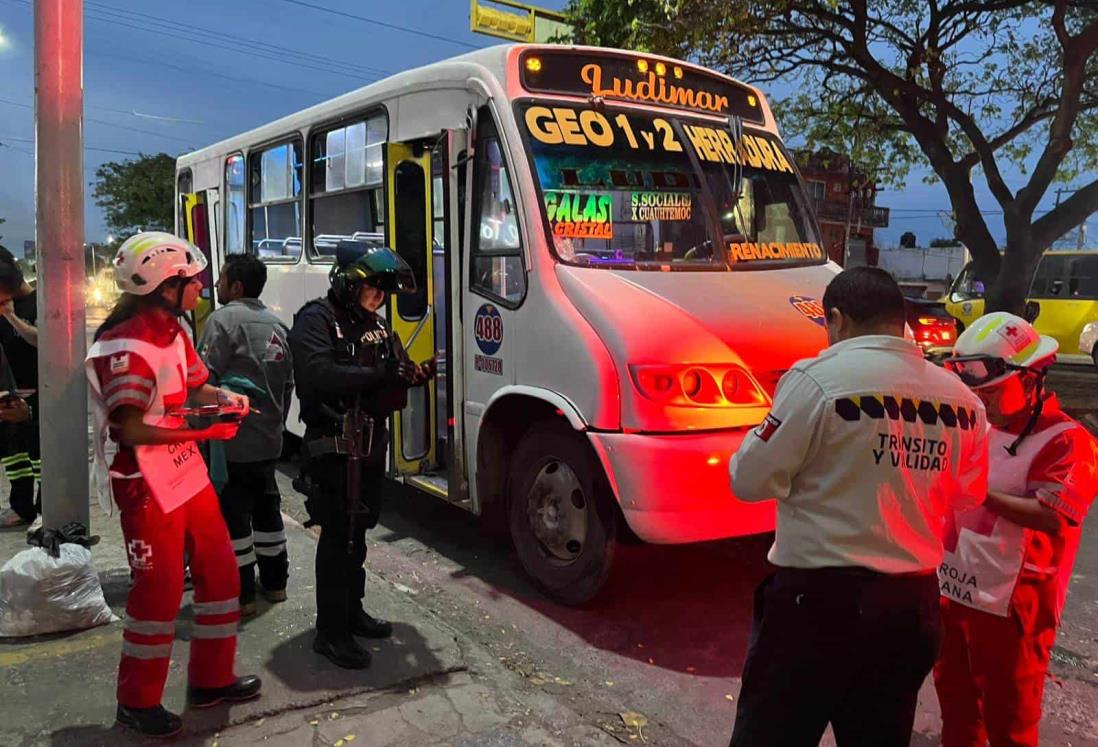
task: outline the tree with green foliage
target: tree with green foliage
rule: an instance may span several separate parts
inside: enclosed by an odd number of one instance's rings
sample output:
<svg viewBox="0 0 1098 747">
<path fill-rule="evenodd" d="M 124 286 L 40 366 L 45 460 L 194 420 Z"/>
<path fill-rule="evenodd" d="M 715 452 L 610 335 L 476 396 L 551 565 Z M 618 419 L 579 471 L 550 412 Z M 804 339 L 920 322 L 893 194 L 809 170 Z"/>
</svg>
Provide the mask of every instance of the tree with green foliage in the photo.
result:
<svg viewBox="0 0 1098 747">
<path fill-rule="evenodd" d="M 572 0 L 567 9 L 576 42 L 633 49 L 691 60 L 760 85 L 782 79 L 797 93 L 773 103 L 780 123 L 810 148 L 828 146 L 845 153 L 891 186 L 901 186 L 914 165 L 927 165 L 949 194 L 958 239 L 968 247 L 988 288 L 987 309 L 1022 312 L 1030 279 L 1044 250 L 1098 210 L 1098 179 L 1093 181 L 1098 148 L 1098 11 L 1093 0 L 658 0 Z M 971 182 L 979 174 L 1000 206 L 1007 241 L 1001 254 Z M 1087 181 L 1051 211 L 1037 210 L 1053 183 L 1081 179 Z M 1015 185 L 1003 172 L 1010 165 L 1022 173 Z"/>
<path fill-rule="evenodd" d="M 167 154 L 161 153 L 154 155 L 142 155 L 135 159 L 104 164 L 97 169 L 93 193 L 96 204 L 104 210 L 108 228 L 118 237 L 124 238 L 143 230 L 172 231 L 174 224 L 174 208 L 175 158 Z"/>
</svg>

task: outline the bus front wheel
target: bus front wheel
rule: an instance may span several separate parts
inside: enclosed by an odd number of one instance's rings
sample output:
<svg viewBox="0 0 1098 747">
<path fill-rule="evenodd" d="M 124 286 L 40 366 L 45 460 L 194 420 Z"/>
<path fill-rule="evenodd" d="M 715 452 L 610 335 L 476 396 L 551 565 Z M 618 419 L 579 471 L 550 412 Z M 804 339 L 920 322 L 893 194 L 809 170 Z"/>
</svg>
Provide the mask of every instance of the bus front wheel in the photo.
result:
<svg viewBox="0 0 1098 747">
<path fill-rule="evenodd" d="M 537 425 L 524 435 L 514 452 L 509 479 L 509 517 L 510 531 L 520 562 L 538 587 L 554 600 L 569 606 L 581 605 L 594 597 L 607 579 L 616 548 L 618 527 L 615 502 L 601 467 L 590 445 L 565 422 L 550 422 Z"/>
</svg>

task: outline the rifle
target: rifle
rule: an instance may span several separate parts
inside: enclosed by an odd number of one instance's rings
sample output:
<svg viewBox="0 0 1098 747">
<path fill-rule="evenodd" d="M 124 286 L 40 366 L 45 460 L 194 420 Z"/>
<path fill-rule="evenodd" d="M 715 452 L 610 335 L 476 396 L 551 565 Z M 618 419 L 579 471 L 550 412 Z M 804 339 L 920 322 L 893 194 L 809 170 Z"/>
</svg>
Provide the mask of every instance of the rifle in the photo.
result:
<svg viewBox="0 0 1098 747">
<path fill-rule="evenodd" d="M 360 499 L 361 477 L 361 463 L 372 452 L 374 419 L 363 412 L 361 406 L 361 395 L 356 394 L 353 406 L 343 417 L 343 437 L 348 448 L 348 455 L 346 467 L 346 510 L 349 516 L 350 526 L 347 549 L 348 554 L 353 553 L 354 526 Z M 363 444 L 364 434 L 366 439 Z"/>
</svg>

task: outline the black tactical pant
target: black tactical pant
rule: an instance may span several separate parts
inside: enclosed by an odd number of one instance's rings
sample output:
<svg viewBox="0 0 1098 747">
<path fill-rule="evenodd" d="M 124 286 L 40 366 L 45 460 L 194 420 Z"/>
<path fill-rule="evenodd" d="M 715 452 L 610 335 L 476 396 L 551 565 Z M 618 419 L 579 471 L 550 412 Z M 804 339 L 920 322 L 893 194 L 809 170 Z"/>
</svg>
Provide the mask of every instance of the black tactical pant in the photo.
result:
<svg viewBox="0 0 1098 747">
<path fill-rule="evenodd" d="M 890 576 L 858 568 L 780 569 L 764 581 L 756 591 L 753 627 L 730 747 L 816 747 L 830 722 L 839 747 L 905 747 L 910 743 L 918 692 L 938 654 L 942 635 L 937 574 Z"/>
<path fill-rule="evenodd" d="M 317 488 L 316 496 L 309 507 L 310 515 L 321 527 L 321 535 L 317 545 L 316 562 L 317 629 L 331 638 L 349 637 L 351 620 L 361 610 L 365 589 L 366 530 L 377 525 L 381 508 L 385 479 L 384 464 L 361 467 L 359 513 L 349 517 L 346 506 L 347 457 L 328 455 L 315 460 L 311 470 L 312 479 Z"/>
<path fill-rule="evenodd" d="M 222 511 L 231 537 L 240 574 L 240 599 L 243 604 L 254 601 L 256 593 L 255 576 L 257 563 L 261 583 L 266 591 L 280 591 L 286 588 L 289 568 L 286 537 L 280 507 L 281 498 L 275 477 L 276 462 L 272 460 L 256 462 L 227 462 L 228 480 L 219 497 Z"/>
<path fill-rule="evenodd" d="M 0 460 L 11 486 L 11 490 L 9 499 L 11 508 L 24 520 L 30 522 L 34 521 L 40 511 L 40 489 L 36 495 L 35 484 L 41 480 L 40 439 L 37 403 L 35 398 L 32 408 L 32 419 L 25 422 L 8 424 L 3 440 L 4 453 Z"/>
</svg>

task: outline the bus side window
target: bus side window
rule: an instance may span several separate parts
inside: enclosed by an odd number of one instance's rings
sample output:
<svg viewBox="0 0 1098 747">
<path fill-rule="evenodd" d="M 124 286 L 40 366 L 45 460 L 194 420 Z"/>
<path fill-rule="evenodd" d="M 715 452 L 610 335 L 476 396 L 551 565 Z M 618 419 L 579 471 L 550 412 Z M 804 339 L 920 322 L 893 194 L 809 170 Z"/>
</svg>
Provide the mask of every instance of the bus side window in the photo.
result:
<svg viewBox="0 0 1098 747">
<path fill-rule="evenodd" d="M 525 294 L 526 280 L 522 258 L 522 249 L 516 205 L 506 162 L 489 111 L 482 108 L 479 118 L 480 124 L 476 152 L 475 193 L 474 219 L 476 223 L 470 255 L 472 264 L 471 287 L 513 305 L 520 303 Z"/>
<path fill-rule="evenodd" d="M 300 140 L 275 146 L 254 154 L 250 159 L 251 176 L 249 197 L 250 213 L 250 251 L 265 261 L 280 261 L 295 262 L 301 257 L 302 217 L 302 147 Z"/>
<path fill-rule="evenodd" d="M 384 197 L 382 191 L 384 168 L 384 145 L 387 139 L 387 120 L 384 114 L 376 114 L 367 118 L 315 133 L 311 136 L 310 153 L 310 218 L 312 239 L 308 255 L 314 259 L 326 260 L 333 258 L 339 240 L 362 234 L 374 234 L 383 232 Z"/>
<path fill-rule="evenodd" d="M 236 154 L 226 158 L 225 177 L 227 199 L 225 203 L 225 229 L 224 250 L 227 255 L 245 253 L 246 204 L 245 187 L 245 160 L 243 154 Z"/>
</svg>

